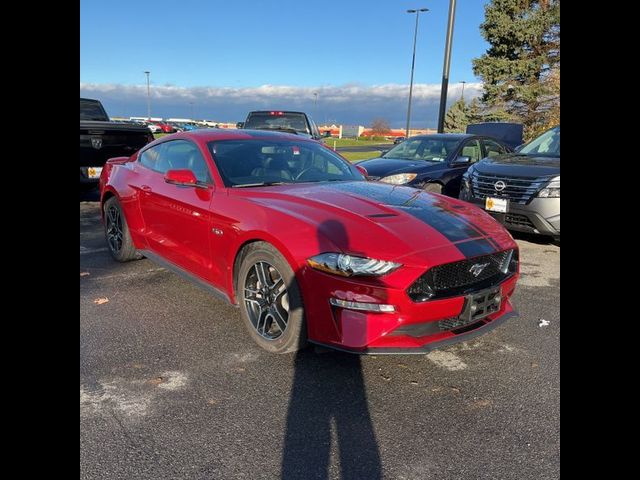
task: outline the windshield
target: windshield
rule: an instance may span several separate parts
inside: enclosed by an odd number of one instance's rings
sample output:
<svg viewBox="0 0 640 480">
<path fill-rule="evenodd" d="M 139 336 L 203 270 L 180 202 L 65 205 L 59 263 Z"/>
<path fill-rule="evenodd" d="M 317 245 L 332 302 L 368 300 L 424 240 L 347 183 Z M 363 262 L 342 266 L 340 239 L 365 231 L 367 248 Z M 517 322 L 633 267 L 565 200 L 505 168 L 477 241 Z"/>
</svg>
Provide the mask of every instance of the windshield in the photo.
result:
<svg viewBox="0 0 640 480">
<path fill-rule="evenodd" d="M 560 157 L 560 127 L 558 126 L 544 133 L 520 149 L 521 150 L 517 153 L 534 156 L 539 156 Z"/>
<path fill-rule="evenodd" d="M 244 125 L 244 128 L 249 129 L 277 129 L 281 128 L 294 130 L 298 132 L 302 132 L 310 134 L 304 114 L 299 113 L 279 112 L 256 112 L 250 114 Z"/>
<path fill-rule="evenodd" d="M 456 149 L 461 139 L 445 138 L 415 138 L 406 140 L 390 150 L 381 157 L 385 158 L 389 158 L 409 160 L 420 160 L 438 162 L 444 162 L 449 155 Z"/>
<path fill-rule="evenodd" d="M 352 165 L 327 148 L 318 143 L 255 139 L 246 140 L 227 140 L 210 142 L 208 146 L 222 179 L 227 187 L 262 186 L 270 184 L 365 180 L 364 176 Z"/>
<path fill-rule="evenodd" d="M 97 121 L 110 121 L 105 111 L 100 103 L 96 101 L 86 100 L 80 100 L 80 120 Z"/>
</svg>

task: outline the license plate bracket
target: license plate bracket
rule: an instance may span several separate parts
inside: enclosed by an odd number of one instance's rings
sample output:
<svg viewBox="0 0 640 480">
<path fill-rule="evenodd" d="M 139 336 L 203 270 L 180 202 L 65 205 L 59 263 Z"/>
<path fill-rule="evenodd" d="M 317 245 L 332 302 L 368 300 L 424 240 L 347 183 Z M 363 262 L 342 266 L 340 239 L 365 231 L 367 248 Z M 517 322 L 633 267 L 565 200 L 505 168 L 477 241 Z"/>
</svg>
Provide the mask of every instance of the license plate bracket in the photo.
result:
<svg viewBox="0 0 640 480">
<path fill-rule="evenodd" d="M 459 318 L 463 324 L 467 324 L 472 323 L 499 311 L 501 307 L 502 300 L 499 286 L 483 290 L 466 296 L 463 310 Z"/>
</svg>

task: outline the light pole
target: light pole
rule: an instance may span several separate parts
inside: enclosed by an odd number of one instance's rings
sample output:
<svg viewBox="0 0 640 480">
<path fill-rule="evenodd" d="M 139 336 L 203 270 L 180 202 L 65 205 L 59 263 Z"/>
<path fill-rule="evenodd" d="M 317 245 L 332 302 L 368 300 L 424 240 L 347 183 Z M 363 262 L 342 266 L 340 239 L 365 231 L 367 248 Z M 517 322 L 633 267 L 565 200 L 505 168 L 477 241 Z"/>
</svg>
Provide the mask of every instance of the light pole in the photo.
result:
<svg viewBox="0 0 640 480">
<path fill-rule="evenodd" d="M 415 62 L 415 56 L 417 35 L 419 15 L 420 12 L 425 12 L 429 10 L 426 8 L 422 8 L 420 9 L 413 9 L 407 10 L 407 13 L 416 14 L 416 18 L 414 34 L 413 51 L 411 71 L 409 96 L 407 116 L 406 131 L 405 133 L 407 138 L 409 137 L 410 121 L 411 113 L 412 93 L 414 72 Z"/>
<path fill-rule="evenodd" d="M 148 120 L 152 119 L 151 118 L 151 114 L 150 93 L 150 83 L 149 79 L 150 71 L 145 71 L 147 82 L 147 106 Z"/>
<path fill-rule="evenodd" d="M 456 0 L 450 0 L 448 19 L 448 24 L 446 38 L 442 83 L 438 124 L 438 133 L 443 133 L 444 129 L 444 120 L 446 108 L 448 84 L 450 67 L 450 60 L 452 40 L 455 15 Z"/>
<path fill-rule="evenodd" d="M 461 81 L 462 85 L 461 100 L 464 100 L 464 90 L 465 84 L 468 82 L 464 81 Z"/>
<path fill-rule="evenodd" d="M 314 97 L 314 116 L 317 120 L 317 106 L 318 92 L 315 92 L 313 93 Z"/>
</svg>

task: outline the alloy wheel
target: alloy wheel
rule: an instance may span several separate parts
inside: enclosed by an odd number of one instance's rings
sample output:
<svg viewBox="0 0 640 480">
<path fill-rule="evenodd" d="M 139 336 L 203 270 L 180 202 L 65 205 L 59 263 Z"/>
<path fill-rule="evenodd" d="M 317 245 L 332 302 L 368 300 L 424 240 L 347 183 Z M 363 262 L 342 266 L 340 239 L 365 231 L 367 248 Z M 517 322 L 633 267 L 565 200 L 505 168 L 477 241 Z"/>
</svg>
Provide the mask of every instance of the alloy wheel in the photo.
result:
<svg viewBox="0 0 640 480">
<path fill-rule="evenodd" d="M 245 279 L 244 290 L 244 300 L 249 318 L 253 326 L 259 335 L 268 340 L 274 340 L 278 338 L 285 332 L 289 318 L 289 305 L 287 289 L 283 278 L 279 271 L 272 265 L 266 262 L 258 262 L 250 268 Z"/>
<path fill-rule="evenodd" d="M 123 241 L 123 233 L 122 216 L 120 210 L 114 205 L 110 205 L 107 210 L 106 215 L 106 236 L 110 249 L 115 253 L 119 252 L 122 247 Z"/>
</svg>

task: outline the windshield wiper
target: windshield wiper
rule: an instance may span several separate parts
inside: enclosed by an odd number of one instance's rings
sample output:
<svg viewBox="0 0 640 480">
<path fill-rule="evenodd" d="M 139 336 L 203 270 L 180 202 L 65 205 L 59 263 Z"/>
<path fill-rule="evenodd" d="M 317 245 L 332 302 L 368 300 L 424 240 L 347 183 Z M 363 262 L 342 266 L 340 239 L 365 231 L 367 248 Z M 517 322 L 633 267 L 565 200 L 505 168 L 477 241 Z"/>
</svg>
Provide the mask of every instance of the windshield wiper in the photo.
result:
<svg viewBox="0 0 640 480">
<path fill-rule="evenodd" d="M 233 185 L 232 188 L 233 188 L 256 187 L 280 185 L 292 183 L 293 182 L 257 182 L 259 183 Z"/>
</svg>

